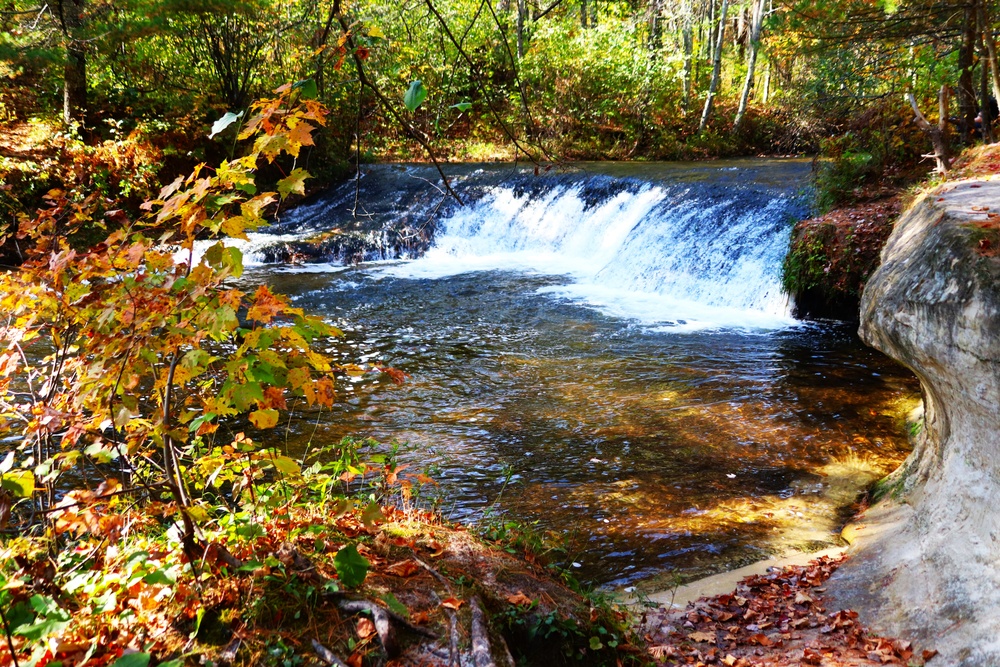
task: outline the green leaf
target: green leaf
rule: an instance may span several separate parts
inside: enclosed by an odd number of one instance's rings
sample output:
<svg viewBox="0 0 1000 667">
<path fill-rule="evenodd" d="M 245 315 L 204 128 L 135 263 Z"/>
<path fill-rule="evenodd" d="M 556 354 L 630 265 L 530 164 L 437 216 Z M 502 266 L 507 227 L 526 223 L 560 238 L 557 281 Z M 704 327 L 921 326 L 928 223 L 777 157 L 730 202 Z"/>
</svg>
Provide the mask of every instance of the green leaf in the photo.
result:
<svg viewBox="0 0 1000 667">
<path fill-rule="evenodd" d="M 427 97 L 428 93 L 427 89 L 420 80 L 414 80 L 410 85 L 404 96 L 404 104 L 409 111 L 413 112 L 416 108 L 420 106 Z"/>
<path fill-rule="evenodd" d="M 318 95 L 318 90 L 317 85 L 314 79 L 310 78 L 309 79 L 301 80 L 293 84 L 292 89 L 299 89 L 301 97 L 308 99 L 316 99 Z"/>
<path fill-rule="evenodd" d="M 243 116 L 244 112 L 241 111 L 239 114 L 228 112 L 219 119 L 213 123 L 211 132 L 208 136 L 210 139 L 223 131 Z"/>
<path fill-rule="evenodd" d="M 274 466 L 277 470 L 285 475 L 290 475 L 292 476 L 300 474 L 301 469 L 298 463 L 292 458 L 285 456 L 275 456 L 273 459 Z"/>
<path fill-rule="evenodd" d="M 293 192 L 301 195 L 305 194 L 304 182 L 309 176 L 308 172 L 300 168 L 296 168 L 285 178 L 278 181 L 277 188 L 282 199 L 284 199 Z"/>
<path fill-rule="evenodd" d="M 200 630 L 201 624 L 204 618 L 205 612 L 205 607 L 199 607 L 196 612 L 196 617 L 193 631 L 189 634 L 189 638 L 192 639 L 196 638 Z"/>
<path fill-rule="evenodd" d="M 153 571 L 143 577 L 144 582 L 151 585 L 160 585 L 169 586 L 175 583 L 173 579 L 167 575 L 165 571 L 161 568 Z"/>
<path fill-rule="evenodd" d="M 362 522 L 367 528 L 371 528 L 375 523 L 377 521 L 384 521 L 385 517 L 377 502 L 372 502 L 363 510 L 361 517 Z"/>
<path fill-rule="evenodd" d="M 255 560 L 251 560 L 246 562 L 236 570 L 239 572 L 253 572 L 260 569 L 264 567 L 264 563 Z"/>
<path fill-rule="evenodd" d="M 37 620 L 31 625 L 27 626 L 22 626 L 13 630 L 13 634 L 24 637 L 30 641 L 39 641 L 47 636 L 59 634 L 69 626 L 70 620 L 60 620 L 56 618 L 51 619 Z"/>
<path fill-rule="evenodd" d="M 471 102 L 464 101 L 453 105 L 449 108 L 454 108 L 462 112 L 468 111 L 473 106 Z"/>
<path fill-rule="evenodd" d="M 393 612 L 405 618 L 409 617 L 409 609 L 404 605 L 390 592 L 386 592 L 381 598 L 383 602 L 385 602 L 388 608 Z"/>
<path fill-rule="evenodd" d="M 603 645 L 601 642 L 600 638 L 596 636 L 592 636 L 589 641 L 590 648 L 593 650 L 598 651 L 602 649 Z"/>
<path fill-rule="evenodd" d="M 19 470 L 4 474 L 0 480 L 0 488 L 10 493 L 19 498 L 27 498 L 32 495 L 35 487 L 34 482 L 35 480 L 33 472 L 26 470 Z"/>
<path fill-rule="evenodd" d="M 340 580 L 346 587 L 353 588 L 358 586 L 365 580 L 370 563 L 363 557 L 359 553 L 355 545 L 352 544 L 339 550 L 334 559 L 334 566 Z"/>
<path fill-rule="evenodd" d="M 151 659 L 151 654 L 147 653 L 137 652 L 123 655 L 114 662 L 110 667 L 148 667 Z"/>
</svg>

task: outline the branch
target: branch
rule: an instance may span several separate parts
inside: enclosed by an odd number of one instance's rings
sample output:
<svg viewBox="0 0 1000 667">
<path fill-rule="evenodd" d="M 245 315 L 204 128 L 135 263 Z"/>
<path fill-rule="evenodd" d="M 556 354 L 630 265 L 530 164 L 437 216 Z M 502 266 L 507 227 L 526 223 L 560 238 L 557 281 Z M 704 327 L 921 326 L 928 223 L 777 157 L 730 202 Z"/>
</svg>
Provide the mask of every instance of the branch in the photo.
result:
<svg viewBox="0 0 1000 667">
<path fill-rule="evenodd" d="M 371 90 L 386 110 L 407 133 L 418 142 L 428 155 L 441 176 L 446 189 L 460 205 L 465 205 L 459 195 L 455 192 L 428 142 L 401 116 L 392 103 L 368 77 L 364 69 L 362 61 L 358 55 L 356 46 L 350 32 L 350 28 L 344 16 L 340 14 L 337 17 L 342 29 L 346 44 L 354 60 L 360 83 Z"/>
<path fill-rule="evenodd" d="M 533 17 L 532 21 L 536 22 L 541 19 L 554 9 L 561 4 L 563 0 L 555 0 L 552 4 L 540 13 Z"/>
<path fill-rule="evenodd" d="M 916 116 L 915 120 L 920 128 L 924 130 L 929 130 L 933 127 L 931 124 L 922 113 L 919 108 L 915 97 L 912 92 L 907 92 L 906 96 Z"/>
<path fill-rule="evenodd" d="M 430 0 L 425 0 L 425 4 L 441 25 L 445 33 L 469 66 L 475 82 L 495 119 L 503 132 L 512 142 L 518 150 L 526 156 L 536 167 L 539 163 L 537 158 L 522 146 L 517 138 L 504 122 L 500 113 L 495 107 L 491 98 L 480 79 L 476 74 L 478 68 L 451 31 L 447 23 Z"/>
</svg>

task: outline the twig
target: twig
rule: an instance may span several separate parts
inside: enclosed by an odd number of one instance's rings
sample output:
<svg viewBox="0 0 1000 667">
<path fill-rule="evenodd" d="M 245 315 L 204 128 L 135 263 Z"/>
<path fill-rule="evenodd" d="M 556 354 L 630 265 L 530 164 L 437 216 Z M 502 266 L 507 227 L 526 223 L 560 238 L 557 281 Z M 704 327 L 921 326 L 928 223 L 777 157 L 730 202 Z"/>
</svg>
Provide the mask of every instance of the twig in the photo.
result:
<svg viewBox="0 0 1000 667">
<path fill-rule="evenodd" d="M 12 662 L 14 667 L 20 667 L 16 655 L 11 633 L 10 628 L 2 607 L 0 607 L 0 621 L 2 621 Z"/>
<path fill-rule="evenodd" d="M 419 132 L 404 119 L 392 103 L 367 75 L 353 39 L 349 25 L 343 15 L 338 15 L 338 22 L 340 23 L 347 47 L 352 55 L 361 85 L 369 88 L 386 110 L 406 132 L 419 143 L 433 163 L 441 176 L 446 189 L 456 200 L 460 205 L 464 205 L 462 199 L 453 189 L 429 143 L 421 136 Z"/>
<path fill-rule="evenodd" d="M 450 595 L 452 595 L 452 590 L 450 582 L 439 572 L 431 566 L 417 557 L 415 553 L 411 549 L 413 560 L 436 578 L 443 584 Z"/>
<path fill-rule="evenodd" d="M 458 651 L 459 638 L 458 633 L 458 624 L 456 611 L 448 607 L 444 607 L 449 619 L 449 635 L 450 639 L 449 650 L 449 667 L 454 667 L 460 665 L 461 663 Z M 411 550 L 415 562 L 429 572 L 443 584 L 449 595 L 453 596 L 451 584 L 444 576 L 431 566 L 417 557 L 415 553 Z"/>
</svg>

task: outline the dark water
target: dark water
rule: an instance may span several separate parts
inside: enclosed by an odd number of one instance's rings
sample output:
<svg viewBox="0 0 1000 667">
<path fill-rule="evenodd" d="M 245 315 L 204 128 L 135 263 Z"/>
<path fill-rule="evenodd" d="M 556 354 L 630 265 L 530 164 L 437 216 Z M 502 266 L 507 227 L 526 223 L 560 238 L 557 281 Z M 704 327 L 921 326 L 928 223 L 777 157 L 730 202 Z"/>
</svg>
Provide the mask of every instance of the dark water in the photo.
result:
<svg viewBox="0 0 1000 667">
<path fill-rule="evenodd" d="M 478 521 L 487 507 L 568 539 L 569 555 L 584 579 L 599 583 L 626 583 L 670 569 L 692 576 L 742 564 L 789 547 L 816 548 L 836 542 L 841 510 L 865 483 L 893 469 L 907 453 L 901 415 L 911 406 L 918 388 L 911 376 L 861 344 L 845 324 L 809 325 L 769 331 L 659 332 L 537 291 L 565 279 L 488 270 L 437 279 L 387 278 L 380 270 L 361 267 L 330 273 L 267 273 L 260 276 L 309 311 L 325 314 L 351 330 L 339 350 L 350 360 L 392 365 L 411 375 L 402 387 L 369 374 L 343 390 L 335 413 L 322 418 L 313 441 L 328 442 L 349 434 L 407 443 L 401 458 L 436 478 L 446 516 Z M 290 448 L 297 449 L 316 424 L 301 422 Z"/>
</svg>

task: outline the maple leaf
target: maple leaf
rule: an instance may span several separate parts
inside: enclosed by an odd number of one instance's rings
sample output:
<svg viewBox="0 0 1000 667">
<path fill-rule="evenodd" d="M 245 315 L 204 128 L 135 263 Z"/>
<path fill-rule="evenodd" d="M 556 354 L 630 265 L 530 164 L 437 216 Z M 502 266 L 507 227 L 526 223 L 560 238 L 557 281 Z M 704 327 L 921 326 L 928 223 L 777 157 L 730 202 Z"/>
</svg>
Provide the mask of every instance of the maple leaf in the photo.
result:
<svg viewBox="0 0 1000 667">
<path fill-rule="evenodd" d="M 303 121 L 296 121 L 288 133 L 288 139 L 289 145 L 288 152 L 297 157 L 301 146 L 313 146 L 314 143 L 311 135 L 315 127 L 308 123 Z"/>
<path fill-rule="evenodd" d="M 278 191 L 282 199 L 286 198 L 293 192 L 301 195 L 305 195 L 305 189 L 304 182 L 309 176 L 308 172 L 300 168 L 296 168 L 285 178 L 278 181 L 277 186 Z"/>
<path fill-rule="evenodd" d="M 273 409 L 263 409 L 254 411 L 249 415 L 249 419 L 254 426 L 260 429 L 266 429 L 273 428 L 278 422 L 279 414 L 277 410 Z"/>
<path fill-rule="evenodd" d="M 464 601 L 453 597 L 449 597 L 441 602 L 441 606 L 450 609 L 457 611 L 464 603 Z"/>
<path fill-rule="evenodd" d="M 275 295 L 265 286 L 261 285 L 257 290 L 253 298 L 254 304 L 248 311 L 247 318 L 265 323 L 270 322 L 275 316 L 284 312 L 287 306 L 283 300 Z"/>
</svg>

